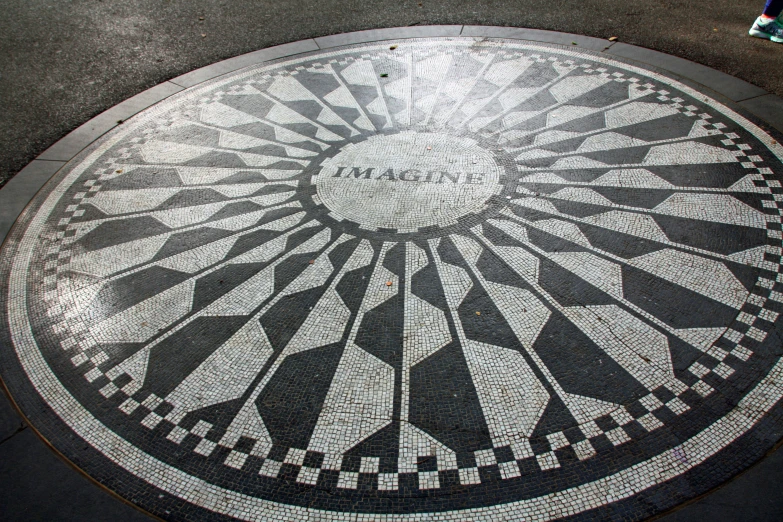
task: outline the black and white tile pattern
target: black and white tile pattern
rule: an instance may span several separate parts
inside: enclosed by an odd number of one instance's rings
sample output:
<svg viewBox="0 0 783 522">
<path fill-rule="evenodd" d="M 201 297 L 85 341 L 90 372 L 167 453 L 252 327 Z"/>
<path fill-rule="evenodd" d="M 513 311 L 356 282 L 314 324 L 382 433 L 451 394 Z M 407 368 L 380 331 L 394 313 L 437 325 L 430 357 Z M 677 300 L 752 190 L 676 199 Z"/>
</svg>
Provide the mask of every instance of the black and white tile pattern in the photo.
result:
<svg viewBox="0 0 783 522">
<path fill-rule="evenodd" d="M 127 122 L 72 162 L 38 197 L 18 225 L 3 252 L 4 377 L 35 425 L 39 420 L 57 448 L 77 435 L 91 448 L 90 457 L 69 456 L 96 477 L 128 472 L 136 480 L 110 487 L 165 518 L 190 519 L 200 509 L 239 519 L 345 519 L 411 518 L 549 520 L 651 495 L 659 485 L 717 460 L 727 469 L 748 465 L 727 448 L 763 425 L 782 423 L 773 407 L 783 393 L 777 320 L 783 310 L 781 146 L 740 114 L 665 76 L 584 52 L 499 41 L 432 40 L 347 47 L 246 70 L 184 92 Z M 615 516 L 639 518 L 650 511 L 631 506 Z M 692 494 L 715 485 L 707 472 Z"/>
</svg>

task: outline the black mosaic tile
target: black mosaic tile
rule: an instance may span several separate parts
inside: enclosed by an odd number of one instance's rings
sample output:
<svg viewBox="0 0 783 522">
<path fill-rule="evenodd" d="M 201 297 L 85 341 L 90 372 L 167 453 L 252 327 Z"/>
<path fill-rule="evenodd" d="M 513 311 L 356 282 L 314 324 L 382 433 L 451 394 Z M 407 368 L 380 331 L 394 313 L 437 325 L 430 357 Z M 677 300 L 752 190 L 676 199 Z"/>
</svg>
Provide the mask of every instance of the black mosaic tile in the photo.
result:
<svg viewBox="0 0 783 522">
<path fill-rule="evenodd" d="M 582 51 L 512 41 L 422 40 L 322 50 L 228 75 L 141 113 L 88 148 L 37 195 L 5 245 L 0 262 L 0 369 L 16 401 L 51 444 L 103 485 L 164 519 L 344 519 L 347 512 L 426 520 L 557 518 L 639 520 L 712 489 L 756 460 L 781 436 L 779 314 L 783 312 L 780 154 L 759 129 L 724 106 L 665 76 Z M 575 495 L 546 496 L 567 489 Z"/>
</svg>

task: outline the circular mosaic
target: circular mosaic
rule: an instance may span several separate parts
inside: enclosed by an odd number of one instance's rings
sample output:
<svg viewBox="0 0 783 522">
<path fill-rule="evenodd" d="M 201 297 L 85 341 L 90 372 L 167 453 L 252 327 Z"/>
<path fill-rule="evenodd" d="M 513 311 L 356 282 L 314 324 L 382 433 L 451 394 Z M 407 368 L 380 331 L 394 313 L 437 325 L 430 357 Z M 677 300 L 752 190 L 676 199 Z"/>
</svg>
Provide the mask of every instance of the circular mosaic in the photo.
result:
<svg viewBox="0 0 783 522">
<path fill-rule="evenodd" d="M 320 200 L 338 216 L 371 228 L 388 228 L 410 232 L 426 227 L 456 224 L 458 218 L 487 206 L 488 199 L 502 189 L 498 182 L 504 171 L 494 160 L 491 154 L 477 146 L 475 140 L 442 133 L 403 132 L 374 136 L 358 144 L 346 146 L 335 156 L 323 162 L 321 171 L 315 182 Z"/>
<path fill-rule="evenodd" d="M 356 46 L 309 54 L 234 73 L 174 96 L 121 125 L 71 162 L 34 200 L 3 247 L 2 377 L 33 424 L 66 456 L 113 491 L 166 519 L 219 515 L 244 519 L 344 519 L 346 512 L 407 518 L 548 520 L 604 508 L 602 516 L 637 520 L 704 492 L 747 466 L 775 442 L 783 369 L 776 323 L 783 308 L 781 265 L 781 146 L 756 125 L 726 106 L 666 76 L 590 53 L 500 40 L 436 39 Z"/>
</svg>

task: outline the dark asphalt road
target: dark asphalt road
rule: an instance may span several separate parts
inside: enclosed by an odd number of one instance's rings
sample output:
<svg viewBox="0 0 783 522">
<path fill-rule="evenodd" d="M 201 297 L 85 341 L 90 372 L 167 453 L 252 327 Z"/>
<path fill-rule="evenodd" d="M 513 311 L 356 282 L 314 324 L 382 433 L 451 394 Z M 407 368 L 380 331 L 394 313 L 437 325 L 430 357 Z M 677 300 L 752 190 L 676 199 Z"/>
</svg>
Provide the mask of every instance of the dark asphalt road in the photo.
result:
<svg viewBox="0 0 783 522">
<path fill-rule="evenodd" d="M 783 96 L 783 47 L 747 37 L 747 30 L 761 8 L 762 0 L 715 0 L 711 2 L 660 0 L 633 3 L 619 0 L 530 0 L 526 1 L 470 0 L 363 2 L 356 0 L 221 1 L 183 0 L 0 0 L 0 185 L 59 138 L 97 114 L 147 88 L 188 71 L 236 55 L 277 44 L 317 36 L 380 27 L 437 24 L 469 24 L 531 27 L 603 37 L 618 36 L 620 40 L 693 60 L 741 78 Z M 149 520 L 143 515 L 93 486 L 45 447 L 20 421 L 0 392 L 0 520 Z M 663 518 L 668 521 L 705 520 L 778 520 L 783 510 L 783 452 L 777 452 L 736 480 L 703 499 Z"/>
<path fill-rule="evenodd" d="M 783 96 L 783 46 L 747 37 L 747 30 L 759 12 L 764 0 L 651 0 L 637 3 L 620 0 L 514 0 L 411 0 L 380 2 L 353 0 L 222 1 L 206 0 L 0 0 L 0 185 L 58 139 L 93 116 L 143 90 L 185 72 L 236 55 L 273 45 L 306 38 L 370 28 L 435 24 L 475 24 L 539 28 L 601 37 L 618 36 L 621 41 L 654 49 L 699 62 L 751 82 Z"/>
</svg>

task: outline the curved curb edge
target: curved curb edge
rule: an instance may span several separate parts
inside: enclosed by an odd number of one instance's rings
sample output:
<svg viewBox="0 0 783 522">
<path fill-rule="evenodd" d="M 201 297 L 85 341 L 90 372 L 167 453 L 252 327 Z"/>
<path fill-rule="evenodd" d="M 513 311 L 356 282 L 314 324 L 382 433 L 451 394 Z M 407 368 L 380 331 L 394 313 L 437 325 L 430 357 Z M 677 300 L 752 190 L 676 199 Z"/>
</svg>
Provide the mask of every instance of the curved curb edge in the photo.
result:
<svg viewBox="0 0 783 522">
<path fill-rule="evenodd" d="M 114 106 L 88 121 L 56 142 L 26 166 L 0 189 L 0 245 L 4 240 L 19 215 L 49 179 L 90 144 L 131 117 L 177 93 L 223 75 L 251 66 L 308 52 L 348 45 L 388 40 L 437 37 L 504 38 L 559 45 L 598 52 L 658 68 L 675 76 L 698 83 L 705 88 L 738 104 L 778 131 L 783 132 L 783 99 L 741 79 L 691 61 L 642 47 L 581 35 L 544 30 L 491 26 L 421 26 L 375 29 L 306 39 L 267 48 L 230 58 L 192 71 L 152 87 Z M 149 515 L 155 516 L 93 480 L 58 451 L 33 427 L 33 431 L 51 449 L 74 469 L 119 500 Z M 658 514 L 658 518 L 696 502 L 705 496 L 714 493 L 714 489 Z M 1 382 L 0 387 L 9 397 L 16 411 L 21 412 Z"/>
<path fill-rule="evenodd" d="M 157 85 L 132 97 L 91 119 L 52 145 L 13 177 L 0 191 L 0 244 L 4 240 L 17 217 L 42 186 L 64 165 L 90 144 L 127 119 L 178 92 L 223 75 L 257 64 L 308 52 L 340 46 L 386 40 L 433 37 L 505 38 L 568 46 L 591 50 L 657 67 L 682 78 L 698 83 L 710 90 L 737 103 L 779 131 L 783 133 L 783 99 L 743 80 L 694 62 L 642 47 L 581 35 L 544 30 L 494 26 L 454 25 L 446 26 L 432 25 L 375 29 L 306 39 L 267 48 L 230 58 L 195 70 Z"/>
</svg>

